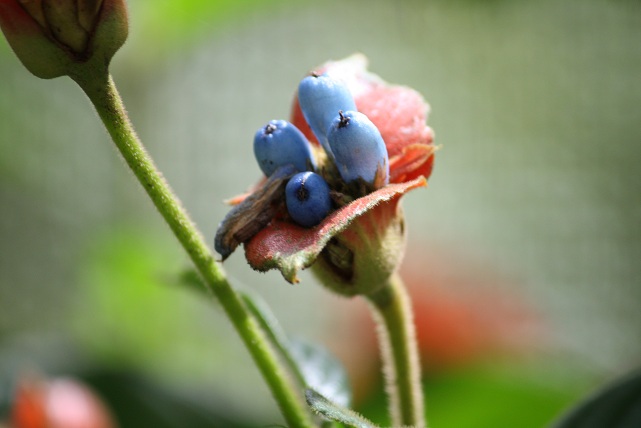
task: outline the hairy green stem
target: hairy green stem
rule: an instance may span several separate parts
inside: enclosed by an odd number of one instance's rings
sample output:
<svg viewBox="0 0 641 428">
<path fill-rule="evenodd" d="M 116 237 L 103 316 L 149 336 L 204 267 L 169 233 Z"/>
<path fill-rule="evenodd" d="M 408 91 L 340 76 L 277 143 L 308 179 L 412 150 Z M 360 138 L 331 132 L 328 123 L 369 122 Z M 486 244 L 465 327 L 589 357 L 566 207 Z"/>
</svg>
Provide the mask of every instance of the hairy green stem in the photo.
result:
<svg viewBox="0 0 641 428">
<path fill-rule="evenodd" d="M 409 297 L 401 279 L 398 274 L 394 274 L 390 279 L 387 285 L 375 293 L 366 297 L 373 308 L 374 317 L 378 326 L 378 333 L 383 362 L 383 366 L 393 426 L 410 426 L 418 428 L 425 428 L 425 422 L 423 395 L 420 380 L 420 366 L 412 310 Z"/>
<path fill-rule="evenodd" d="M 313 427 L 312 418 L 303 401 L 302 392 L 295 388 L 261 328 L 246 307 L 243 301 L 227 280 L 200 233 L 158 169 L 138 138 L 128 118 L 124 106 L 111 77 L 106 71 L 89 76 L 72 76 L 92 102 L 115 144 L 131 169 L 192 260 L 208 287 L 218 299 L 239 335 L 242 339 L 270 388 L 289 426 L 294 427 Z"/>
</svg>

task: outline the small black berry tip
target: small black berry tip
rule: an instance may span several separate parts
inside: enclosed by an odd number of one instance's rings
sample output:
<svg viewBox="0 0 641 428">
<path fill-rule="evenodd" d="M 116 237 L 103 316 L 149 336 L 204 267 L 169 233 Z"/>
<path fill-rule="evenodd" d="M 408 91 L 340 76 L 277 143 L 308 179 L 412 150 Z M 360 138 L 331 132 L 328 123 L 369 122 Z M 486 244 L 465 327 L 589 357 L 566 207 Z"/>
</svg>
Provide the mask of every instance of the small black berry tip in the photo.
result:
<svg viewBox="0 0 641 428">
<path fill-rule="evenodd" d="M 264 127 L 264 134 L 269 135 L 273 133 L 277 130 L 277 128 L 274 124 L 270 123 Z"/>
<path fill-rule="evenodd" d="M 350 118 L 344 115 L 343 111 L 341 110 L 338 111 L 340 119 L 338 125 L 339 128 L 343 128 L 347 126 L 349 124 Z"/>
<path fill-rule="evenodd" d="M 298 200 L 302 202 L 306 201 L 309 197 L 309 192 L 307 188 L 305 187 L 305 183 L 304 180 L 301 184 L 300 188 L 296 191 L 296 196 Z"/>
</svg>

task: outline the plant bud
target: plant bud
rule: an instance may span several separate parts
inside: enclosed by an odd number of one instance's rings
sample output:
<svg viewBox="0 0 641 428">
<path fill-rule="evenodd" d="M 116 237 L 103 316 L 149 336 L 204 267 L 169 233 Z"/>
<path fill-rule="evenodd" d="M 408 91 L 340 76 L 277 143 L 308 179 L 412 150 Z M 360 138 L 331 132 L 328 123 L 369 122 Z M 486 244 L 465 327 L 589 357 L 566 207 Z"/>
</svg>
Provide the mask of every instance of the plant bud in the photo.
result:
<svg viewBox="0 0 641 428">
<path fill-rule="evenodd" d="M 3 0 L 0 4 L 0 26 L 11 47 L 25 67 L 36 76 L 42 78 L 51 78 L 67 75 L 73 77 L 96 71 L 104 71 L 115 53 L 122 45 L 126 39 L 128 30 L 127 21 L 127 13 L 124 0 Z"/>
</svg>

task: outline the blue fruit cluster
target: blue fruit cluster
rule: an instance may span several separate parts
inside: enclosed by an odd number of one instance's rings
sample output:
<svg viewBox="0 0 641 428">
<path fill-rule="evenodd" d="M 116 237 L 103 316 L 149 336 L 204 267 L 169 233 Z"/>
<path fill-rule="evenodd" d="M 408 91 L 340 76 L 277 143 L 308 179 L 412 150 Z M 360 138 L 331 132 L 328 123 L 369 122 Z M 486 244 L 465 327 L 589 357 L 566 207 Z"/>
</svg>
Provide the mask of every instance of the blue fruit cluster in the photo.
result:
<svg viewBox="0 0 641 428">
<path fill-rule="evenodd" d="M 381 186 L 388 183 L 389 164 L 386 146 L 376 126 L 363 114 L 358 112 L 353 98 L 347 87 L 341 82 L 326 74 L 320 75 L 313 74 L 301 80 L 298 90 L 298 100 L 304 117 L 331 160 L 335 162 L 341 176 L 347 184 L 362 179 L 368 184 Z"/>
<path fill-rule="evenodd" d="M 386 146 L 376 126 L 363 114 L 357 111 L 354 100 L 348 88 L 341 82 L 326 74 L 321 75 L 313 74 L 303 78 L 298 87 L 298 100 L 305 119 L 326 153 L 329 161 L 334 163 L 343 181 L 348 184 L 364 182 L 370 189 L 388 184 L 389 164 Z M 291 164 L 299 172 L 288 181 L 285 191 L 285 200 L 288 212 L 292 219 L 303 227 L 314 227 L 328 215 L 332 208 L 329 185 L 322 176 L 314 172 L 316 165 L 310 144 L 301 131 L 285 120 L 272 120 L 256 132 L 254 139 L 254 154 L 261 169 L 269 178 L 278 168 Z"/>
<path fill-rule="evenodd" d="M 316 164 L 313 157 L 310 144 L 302 132 L 292 124 L 283 120 L 272 120 L 256 132 L 254 139 L 254 154 L 261 170 L 269 177 L 279 168 L 290 164 L 299 172 L 289 180 L 286 186 L 285 196 L 288 212 L 294 221 L 305 227 L 313 227 L 323 220 L 331 210 L 331 202 L 329 186 L 321 176 L 308 170 L 316 170 Z"/>
</svg>

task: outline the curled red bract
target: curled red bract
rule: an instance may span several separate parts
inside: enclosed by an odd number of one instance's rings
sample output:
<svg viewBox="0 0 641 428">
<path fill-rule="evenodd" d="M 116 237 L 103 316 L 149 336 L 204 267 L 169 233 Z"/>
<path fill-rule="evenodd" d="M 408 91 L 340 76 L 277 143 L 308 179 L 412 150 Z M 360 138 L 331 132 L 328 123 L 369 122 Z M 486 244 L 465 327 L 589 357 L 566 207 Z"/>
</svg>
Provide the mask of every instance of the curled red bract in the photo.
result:
<svg viewBox="0 0 641 428">
<path fill-rule="evenodd" d="M 355 201 L 337 210 L 331 214 L 317 226 L 312 228 L 304 228 L 292 222 L 275 219 L 245 244 L 245 255 L 250 265 L 256 270 L 265 271 L 276 268 L 280 270 L 287 281 L 292 282 L 297 282 L 297 272 L 312 265 L 327 243 L 336 235 L 347 230 L 354 220 L 371 211 L 376 214 L 386 214 L 390 209 L 395 212 L 397 200 L 405 193 L 415 188 L 425 186 L 426 182 L 425 178 L 420 177 L 411 181 L 389 185 Z"/>
</svg>

